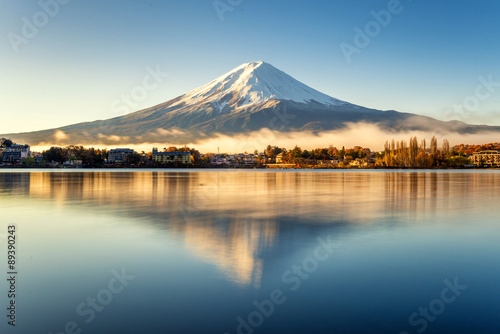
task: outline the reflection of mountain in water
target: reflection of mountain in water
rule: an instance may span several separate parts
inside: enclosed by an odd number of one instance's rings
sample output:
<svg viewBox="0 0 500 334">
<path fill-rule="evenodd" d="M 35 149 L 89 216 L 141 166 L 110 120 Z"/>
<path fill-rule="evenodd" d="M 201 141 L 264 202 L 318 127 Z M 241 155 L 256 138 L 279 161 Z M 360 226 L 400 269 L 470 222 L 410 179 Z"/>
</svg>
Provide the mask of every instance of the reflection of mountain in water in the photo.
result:
<svg viewBox="0 0 500 334">
<path fill-rule="evenodd" d="M 276 236 L 276 222 L 267 221 L 247 220 L 243 218 L 237 218 L 221 221 L 227 226 L 221 226 L 210 221 L 205 223 L 201 222 L 194 224 L 191 223 L 187 224 L 183 232 L 189 249 L 197 256 L 214 264 L 232 281 L 238 284 L 245 285 L 254 284 L 252 285 L 259 286 L 263 268 L 263 262 L 259 255 L 262 249 L 272 246 Z"/>
<path fill-rule="evenodd" d="M 183 236 L 187 247 L 199 258 L 212 263 L 232 281 L 240 285 L 258 285 L 265 266 L 263 253 L 293 248 L 291 235 L 296 231 L 320 235 L 334 226 L 345 226 L 334 222 L 371 223 L 387 218 L 387 212 L 398 222 L 431 217 L 437 210 L 453 212 L 454 208 L 474 207 L 483 196 L 495 196 L 500 183 L 496 174 L 432 172 L 195 172 L 147 172 L 0 173 L 0 199 L 14 199 L 26 196 L 53 201 L 60 205 L 72 206 L 77 210 L 94 210 L 108 214 L 136 219 L 139 224 L 154 224 L 158 227 Z"/>
</svg>

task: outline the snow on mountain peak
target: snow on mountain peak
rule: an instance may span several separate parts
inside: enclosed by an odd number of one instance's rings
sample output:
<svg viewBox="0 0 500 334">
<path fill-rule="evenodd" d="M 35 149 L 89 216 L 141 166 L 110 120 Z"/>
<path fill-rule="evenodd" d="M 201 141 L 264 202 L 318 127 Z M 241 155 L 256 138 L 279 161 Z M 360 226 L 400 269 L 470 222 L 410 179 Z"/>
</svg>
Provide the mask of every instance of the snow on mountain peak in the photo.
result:
<svg viewBox="0 0 500 334">
<path fill-rule="evenodd" d="M 223 75 L 209 83 L 190 92 L 181 97 L 173 106 L 183 104 L 187 106 L 203 103 L 211 103 L 218 107 L 220 111 L 226 105 L 233 106 L 238 109 L 266 102 L 270 100 L 285 100 L 303 103 L 308 103 L 314 101 L 329 106 L 349 105 L 349 103 L 331 97 L 305 85 L 269 64 L 261 61 L 244 64 Z"/>
</svg>

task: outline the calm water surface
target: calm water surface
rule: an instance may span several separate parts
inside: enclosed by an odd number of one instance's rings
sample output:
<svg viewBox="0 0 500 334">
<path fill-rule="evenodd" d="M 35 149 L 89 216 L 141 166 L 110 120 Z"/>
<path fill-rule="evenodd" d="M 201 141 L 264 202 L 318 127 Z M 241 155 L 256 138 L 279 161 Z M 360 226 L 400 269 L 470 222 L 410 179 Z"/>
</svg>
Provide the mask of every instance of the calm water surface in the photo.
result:
<svg viewBox="0 0 500 334">
<path fill-rule="evenodd" d="M 156 333 L 308 333 L 474 333 L 500 333 L 500 214 L 500 173 L 494 171 L 468 172 L 434 172 L 412 171 L 397 172 L 203 171 L 53 171 L 35 172 L 12 170 L 0 172 L 0 253 L 2 320 L 0 332 L 5 333 Z M 6 249 L 7 227 L 16 223 L 18 238 L 17 327 L 7 326 Z"/>
</svg>

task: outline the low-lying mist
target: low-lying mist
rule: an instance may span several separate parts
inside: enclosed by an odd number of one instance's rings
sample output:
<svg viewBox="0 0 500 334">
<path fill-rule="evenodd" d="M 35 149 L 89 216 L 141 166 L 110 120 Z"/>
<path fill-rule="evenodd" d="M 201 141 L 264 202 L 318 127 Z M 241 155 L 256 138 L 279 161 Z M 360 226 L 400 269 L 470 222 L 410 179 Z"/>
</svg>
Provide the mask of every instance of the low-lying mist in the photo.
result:
<svg viewBox="0 0 500 334">
<path fill-rule="evenodd" d="M 214 134 L 205 139 L 187 142 L 182 139 L 183 131 L 177 130 L 178 139 L 173 139 L 170 135 L 164 142 L 160 139 L 153 141 L 142 141 L 141 138 L 113 136 L 113 142 L 99 140 L 108 137 L 104 136 L 97 136 L 94 144 L 86 143 L 71 143 L 68 135 L 58 132 L 54 142 L 44 142 L 31 148 L 35 151 L 41 151 L 53 146 L 65 146 L 71 144 L 97 148 L 108 148 L 127 147 L 139 151 L 149 152 L 154 147 L 158 147 L 161 151 L 164 147 L 175 146 L 181 147 L 185 145 L 198 150 L 203 153 L 214 152 L 229 153 L 252 152 L 257 149 L 260 153 L 269 145 L 277 146 L 291 149 L 298 146 L 304 149 L 325 148 L 331 145 L 338 148 L 358 146 L 367 147 L 374 151 L 382 151 L 386 140 L 408 140 L 415 135 L 419 140 L 425 139 L 429 141 L 432 136 L 436 136 L 440 146 L 443 139 L 448 139 L 451 145 L 463 144 L 482 144 L 500 141 L 499 134 L 495 132 L 487 132 L 475 134 L 464 134 L 453 132 L 439 131 L 415 131 L 393 132 L 384 130 L 375 124 L 359 123 L 349 123 L 344 129 L 328 131 L 319 133 L 307 132 L 280 132 L 267 129 L 244 134 L 232 135 Z"/>
</svg>

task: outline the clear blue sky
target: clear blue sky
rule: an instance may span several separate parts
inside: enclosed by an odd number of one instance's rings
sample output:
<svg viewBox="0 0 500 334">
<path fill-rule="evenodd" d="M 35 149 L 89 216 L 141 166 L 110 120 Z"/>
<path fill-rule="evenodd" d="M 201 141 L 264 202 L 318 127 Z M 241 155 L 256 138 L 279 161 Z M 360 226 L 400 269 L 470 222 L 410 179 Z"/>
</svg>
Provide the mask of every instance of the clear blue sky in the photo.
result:
<svg viewBox="0 0 500 334">
<path fill-rule="evenodd" d="M 387 9 L 388 1 L 347 0 L 343 1 L 244 0 L 231 11 L 224 12 L 222 22 L 211 0 L 190 0 L 180 1 L 158 0 L 133 1 L 129 0 L 87 1 L 72 0 L 60 7 L 54 17 L 38 15 L 42 9 L 37 1 L 17 0 L 1 0 L 0 5 L 0 133 L 28 131 L 117 116 L 124 112 L 113 107 L 123 94 L 129 94 L 148 73 L 146 68 L 159 68 L 169 74 L 158 87 L 150 90 L 133 111 L 166 101 L 204 84 L 243 63 L 260 60 L 270 63 L 301 81 L 331 96 L 368 107 L 425 114 L 444 120 L 454 104 L 462 104 L 465 98 L 474 96 L 480 75 L 500 82 L 500 2 L 496 0 L 469 1 L 461 0 L 401 0 L 402 11 L 392 15 L 392 21 L 372 38 L 369 46 L 352 55 L 352 62 L 347 62 L 339 46 L 344 42 L 354 45 L 354 27 L 364 28 L 373 18 L 369 12 Z M 482 97 L 478 105 L 461 116 L 469 122 L 500 125 L 500 87 L 494 87 L 487 98 Z M 27 43 L 17 44 L 19 52 L 15 52 L 11 41 L 14 35 L 22 36 L 23 17 L 33 24 L 34 15 L 41 27 L 36 35 L 26 38 Z"/>
</svg>

